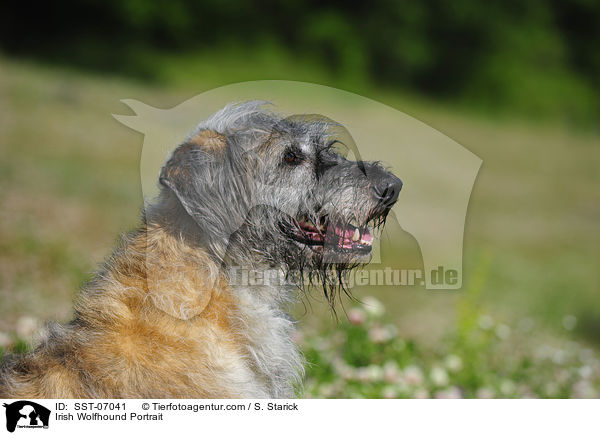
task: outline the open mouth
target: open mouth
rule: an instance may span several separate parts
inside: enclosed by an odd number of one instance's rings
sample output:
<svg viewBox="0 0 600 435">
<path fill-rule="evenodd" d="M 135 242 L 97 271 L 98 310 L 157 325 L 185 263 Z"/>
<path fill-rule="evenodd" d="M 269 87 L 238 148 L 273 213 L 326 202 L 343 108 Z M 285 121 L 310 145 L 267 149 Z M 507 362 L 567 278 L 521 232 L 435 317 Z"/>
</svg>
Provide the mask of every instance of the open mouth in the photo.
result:
<svg viewBox="0 0 600 435">
<path fill-rule="evenodd" d="M 340 224 L 332 224 L 327 217 L 322 217 L 318 223 L 314 223 L 307 219 L 301 218 L 297 220 L 296 231 L 296 240 L 304 244 L 313 247 L 318 250 L 325 246 L 335 248 L 342 250 L 366 252 L 370 251 L 372 247 L 373 238 L 370 230 L 367 224 L 360 226 L 355 226 L 350 223 Z"/>
</svg>

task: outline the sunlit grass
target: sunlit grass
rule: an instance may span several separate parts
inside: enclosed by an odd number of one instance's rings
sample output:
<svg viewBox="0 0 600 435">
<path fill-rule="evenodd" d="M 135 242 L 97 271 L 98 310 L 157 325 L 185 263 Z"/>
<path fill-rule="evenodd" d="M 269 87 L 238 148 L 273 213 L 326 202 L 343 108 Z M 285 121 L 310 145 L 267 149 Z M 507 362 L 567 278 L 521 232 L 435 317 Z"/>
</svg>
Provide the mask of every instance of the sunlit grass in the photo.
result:
<svg viewBox="0 0 600 435">
<path fill-rule="evenodd" d="M 312 331 L 298 337 L 308 361 L 304 397 L 333 398 L 590 398 L 600 398 L 600 361 L 598 353 L 591 348 L 570 340 L 564 335 L 550 338 L 529 319 L 522 319 L 514 328 L 473 307 L 461 313 L 458 330 L 448 333 L 439 340 L 433 348 L 424 346 L 417 341 L 403 338 L 394 324 L 389 322 L 381 302 L 371 297 L 365 297 L 361 303 L 348 310 L 348 319 L 341 322 L 335 330 Z"/>
</svg>

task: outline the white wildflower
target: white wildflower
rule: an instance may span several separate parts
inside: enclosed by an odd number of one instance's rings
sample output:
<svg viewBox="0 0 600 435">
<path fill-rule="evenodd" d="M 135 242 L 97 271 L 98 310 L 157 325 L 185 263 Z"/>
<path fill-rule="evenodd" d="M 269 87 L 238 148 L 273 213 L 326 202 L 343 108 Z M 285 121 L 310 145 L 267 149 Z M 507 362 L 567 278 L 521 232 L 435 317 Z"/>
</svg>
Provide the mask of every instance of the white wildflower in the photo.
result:
<svg viewBox="0 0 600 435">
<path fill-rule="evenodd" d="M 366 312 L 374 317 L 381 317 L 385 312 L 385 308 L 383 304 L 377 299 L 371 296 L 367 296 L 362 300 L 364 309 Z"/>
<path fill-rule="evenodd" d="M 385 382 L 390 383 L 395 383 L 398 381 L 400 373 L 396 361 L 386 361 L 383 366 L 383 375 Z"/>
<path fill-rule="evenodd" d="M 449 383 L 449 378 L 447 372 L 442 368 L 438 366 L 434 367 L 433 367 L 430 373 L 430 378 L 434 385 L 439 386 L 445 386 Z"/>
<path fill-rule="evenodd" d="M 492 318 L 488 315 L 483 315 L 479 317 L 478 324 L 481 329 L 485 330 L 489 330 L 493 327 L 494 323 Z"/>
<path fill-rule="evenodd" d="M 408 385 L 412 386 L 416 386 L 422 384 L 424 378 L 421 369 L 416 366 L 412 365 L 406 367 L 403 372 L 403 379 Z"/>
<path fill-rule="evenodd" d="M 368 333 L 369 335 L 369 339 L 375 343 L 382 343 L 386 342 L 390 338 L 388 333 L 386 329 L 380 325 L 374 325 L 374 326 L 370 328 Z"/>
<path fill-rule="evenodd" d="M 495 331 L 498 338 L 502 340 L 506 340 L 510 335 L 511 331 L 509 326 L 505 324 L 502 324 L 498 325 Z"/>
<path fill-rule="evenodd" d="M 366 316 L 364 311 L 362 309 L 358 308 L 353 308 L 348 311 L 348 318 L 349 322 L 355 325 L 360 325 L 364 324 L 366 320 Z"/>
<path fill-rule="evenodd" d="M 367 377 L 370 382 L 378 382 L 383 380 L 383 369 L 379 366 L 374 364 L 367 366 Z"/>
<path fill-rule="evenodd" d="M 346 365 L 346 366 L 339 367 L 337 370 L 338 374 L 344 379 L 348 380 L 353 379 L 357 377 L 355 370 L 351 367 Z"/>
<path fill-rule="evenodd" d="M 25 316 L 18 319 L 16 325 L 16 331 L 19 336 L 26 339 L 31 339 L 34 334 L 39 328 L 39 323 L 37 319 L 27 316 Z"/>
<path fill-rule="evenodd" d="M 445 363 L 446 367 L 449 371 L 454 373 L 458 372 L 463 369 L 463 364 L 462 359 L 458 356 L 453 354 L 446 356 Z"/>
<path fill-rule="evenodd" d="M 552 362 L 558 365 L 563 365 L 566 361 L 567 357 L 566 353 L 564 351 L 560 349 L 556 349 L 552 356 Z"/>
<path fill-rule="evenodd" d="M 362 383 L 367 383 L 370 381 L 368 372 L 367 367 L 358 367 L 355 372 L 357 380 Z"/>
</svg>

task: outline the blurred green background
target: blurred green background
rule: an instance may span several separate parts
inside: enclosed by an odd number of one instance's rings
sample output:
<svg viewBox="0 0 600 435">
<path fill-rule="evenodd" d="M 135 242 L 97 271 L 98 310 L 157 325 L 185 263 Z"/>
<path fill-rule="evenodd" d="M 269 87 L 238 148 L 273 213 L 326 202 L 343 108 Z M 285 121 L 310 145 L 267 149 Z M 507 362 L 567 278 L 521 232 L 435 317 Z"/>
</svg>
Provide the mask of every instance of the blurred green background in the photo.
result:
<svg viewBox="0 0 600 435">
<path fill-rule="evenodd" d="M 79 1 L 44 3 L 24 11 L 15 0 L 6 2 L 0 18 L 0 44 L 7 53 L 30 56 L 61 64 L 166 83 L 181 82 L 197 84 L 200 76 L 204 86 L 254 79 L 283 78 L 319 82 L 358 91 L 369 90 L 374 86 L 403 90 L 462 103 L 490 111 L 509 110 L 534 116 L 553 115 L 575 122 L 596 123 L 599 113 L 600 55 L 598 48 L 600 33 L 600 4 L 591 0 L 536 0 L 528 2 L 506 1 L 477 2 L 472 0 L 411 2 L 398 0 L 353 3 L 352 8 L 344 2 L 294 1 L 283 2 L 238 0 L 230 2 L 181 0 L 162 2 L 135 0 Z"/>
<path fill-rule="evenodd" d="M 300 307 L 297 314 L 303 325 L 302 342 L 310 362 L 307 395 L 322 397 L 448 397 L 597 397 L 600 393 L 600 230 L 600 3 L 588 0 L 513 2 L 442 1 L 357 3 L 351 9 L 343 2 L 219 2 L 114 0 L 44 3 L 25 11 L 17 2 L 4 2 L 0 23 L 0 347 L 22 349 L 42 319 L 69 320 L 75 292 L 110 251 L 118 234 L 137 225 L 142 199 L 139 176 L 141 136 L 117 123 L 109 114 L 127 112 L 119 100 L 130 97 L 165 109 L 213 87 L 246 80 L 275 79 L 308 81 L 348 90 L 383 102 L 426 122 L 478 155 L 484 161 L 472 195 L 465 231 L 465 285 L 461 291 L 428 291 L 418 288 L 355 288 L 355 296 L 372 295 L 383 302 L 388 314 L 368 315 L 363 322 L 348 323 L 341 309 L 333 320 L 316 294 L 307 313 Z M 387 243 L 383 257 L 412 261 L 403 256 L 404 248 L 414 242 L 405 237 Z M 377 328 L 394 331 L 377 340 Z"/>
</svg>

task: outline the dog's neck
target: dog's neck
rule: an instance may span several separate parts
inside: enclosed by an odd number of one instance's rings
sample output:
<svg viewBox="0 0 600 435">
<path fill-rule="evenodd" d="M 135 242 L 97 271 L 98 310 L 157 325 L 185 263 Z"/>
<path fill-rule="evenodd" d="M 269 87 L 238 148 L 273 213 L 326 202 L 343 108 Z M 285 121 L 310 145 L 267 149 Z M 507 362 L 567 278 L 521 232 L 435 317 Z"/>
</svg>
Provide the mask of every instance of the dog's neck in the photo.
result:
<svg viewBox="0 0 600 435">
<path fill-rule="evenodd" d="M 285 311 L 285 304 L 291 301 L 293 293 L 291 286 L 284 288 L 267 285 L 230 285 L 229 270 L 217 262 L 204 250 L 183 237 L 178 237 L 162 223 L 147 219 L 145 228 L 129 236 L 107 264 L 104 272 L 81 295 L 78 317 L 82 324 L 92 325 L 99 335 L 124 323 L 123 330 L 131 331 L 133 327 L 128 323 L 146 325 L 156 336 L 152 343 L 175 342 L 191 346 L 188 354 L 173 356 L 193 369 L 179 375 L 183 378 L 194 378 L 195 370 L 199 371 L 198 377 L 205 379 L 202 367 L 209 367 L 210 372 L 221 373 L 213 382 L 199 381 L 198 385 L 190 384 L 176 394 L 215 397 L 289 397 L 293 395 L 293 386 L 299 384 L 303 370 L 302 357 L 292 339 L 296 323 Z M 152 350 L 165 357 L 155 364 L 167 361 L 171 349 Z M 108 307 L 106 300 L 119 302 Z M 96 297 L 99 291 L 103 292 L 103 298 Z M 134 359 L 139 350 L 128 357 Z"/>
<path fill-rule="evenodd" d="M 177 238 L 165 231 L 162 226 L 149 222 L 147 233 L 148 249 L 157 249 L 147 253 L 147 272 L 148 294 L 155 306 L 172 316 L 191 321 L 211 314 L 215 309 L 213 302 L 214 293 L 231 298 L 231 307 L 227 310 L 232 318 L 233 334 L 241 339 L 258 382 L 264 390 L 251 394 L 273 397 L 289 397 L 292 393 L 292 384 L 298 385 L 303 371 L 302 357 L 292 339 L 296 323 L 285 310 L 293 302 L 296 288 L 293 284 L 283 283 L 267 265 L 253 265 L 252 271 L 236 266 L 224 266 L 214 261 L 204 250 L 188 244 L 184 238 Z M 261 277 L 270 276 L 272 281 L 250 280 L 232 281 L 232 275 L 240 272 Z M 178 289 L 174 293 L 169 289 Z"/>
</svg>

